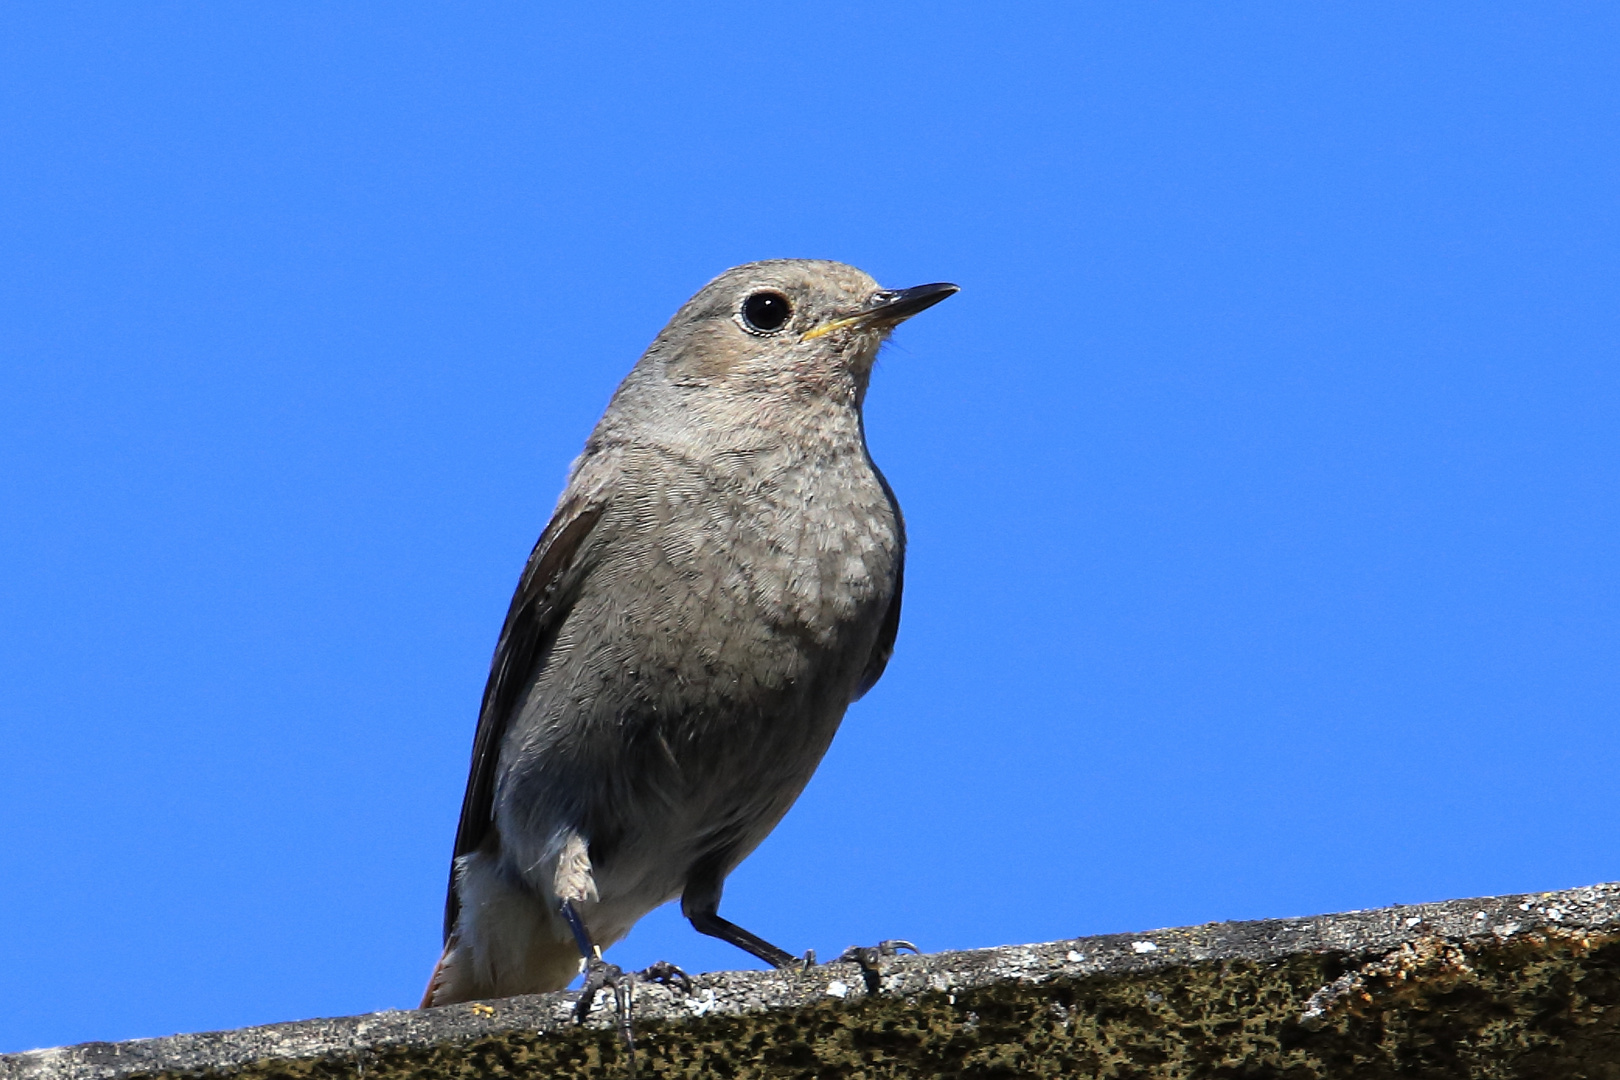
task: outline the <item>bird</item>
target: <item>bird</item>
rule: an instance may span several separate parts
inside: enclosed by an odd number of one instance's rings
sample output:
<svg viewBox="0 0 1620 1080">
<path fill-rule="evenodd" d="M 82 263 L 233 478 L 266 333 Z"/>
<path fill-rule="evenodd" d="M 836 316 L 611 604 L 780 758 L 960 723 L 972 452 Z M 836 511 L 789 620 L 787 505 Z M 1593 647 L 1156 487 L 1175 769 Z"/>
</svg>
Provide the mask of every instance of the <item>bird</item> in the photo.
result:
<svg viewBox="0 0 1620 1080">
<path fill-rule="evenodd" d="M 480 708 L 447 891 L 443 952 L 430 977 L 422 1007 L 561 990 L 585 970 L 588 989 L 618 972 L 601 955 L 649 911 L 676 898 L 693 929 L 731 943 L 778 969 L 809 963 L 719 915 L 725 877 L 772 831 L 808 783 L 847 711 L 882 675 L 896 643 L 903 585 L 905 528 L 896 496 L 868 453 L 862 407 L 878 351 L 897 324 L 959 291 L 949 282 L 890 290 L 851 265 L 825 260 L 776 259 L 726 269 L 681 306 L 620 384 L 569 472 L 565 488 L 521 575 L 498 639 Z"/>
</svg>

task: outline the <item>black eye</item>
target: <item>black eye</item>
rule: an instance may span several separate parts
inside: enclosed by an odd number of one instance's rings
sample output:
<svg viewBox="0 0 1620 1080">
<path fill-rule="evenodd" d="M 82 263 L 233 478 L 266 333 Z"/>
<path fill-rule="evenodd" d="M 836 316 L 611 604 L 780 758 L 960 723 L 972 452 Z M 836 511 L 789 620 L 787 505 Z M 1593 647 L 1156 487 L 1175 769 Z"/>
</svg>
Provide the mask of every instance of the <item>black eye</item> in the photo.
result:
<svg viewBox="0 0 1620 1080">
<path fill-rule="evenodd" d="M 748 296 L 742 304 L 741 313 L 743 319 L 749 328 L 764 333 L 775 332 L 784 326 L 792 314 L 792 306 L 789 300 L 779 292 L 761 291 Z"/>
</svg>

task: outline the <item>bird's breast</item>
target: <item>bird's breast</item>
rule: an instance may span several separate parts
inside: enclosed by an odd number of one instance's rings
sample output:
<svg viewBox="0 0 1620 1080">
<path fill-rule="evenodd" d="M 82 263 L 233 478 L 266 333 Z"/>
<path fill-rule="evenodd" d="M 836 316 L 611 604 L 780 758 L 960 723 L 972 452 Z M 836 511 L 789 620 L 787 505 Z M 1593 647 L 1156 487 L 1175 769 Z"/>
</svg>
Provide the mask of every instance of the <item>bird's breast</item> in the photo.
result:
<svg viewBox="0 0 1620 1080">
<path fill-rule="evenodd" d="M 747 710 L 813 690 L 846 705 L 892 597 L 902 552 L 898 513 L 861 448 L 853 453 L 789 454 L 778 451 L 684 459 L 651 453 L 623 462 L 637 497 L 615 502 L 599 529 L 613 540 L 597 553 L 586 600 L 567 618 L 554 658 L 562 667 L 598 669 L 586 687 L 608 677 L 640 688 L 653 711 L 717 709 L 723 702 Z"/>
<path fill-rule="evenodd" d="M 671 519 L 687 526 L 670 528 L 666 522 L 652 522 L 649 538 L 657 561 L 681 573 L 689 588 L 718 605 L 715 612 L 777 632 L 794 634 L 822 647 L 834 647 L 845 628 L 871 618 L 873 607 L 887 605 L 900 555 L 898 515 L 863 455 L 828 455 L 807 461 L 783 460 L 783 455 L 763 455 L 728 469 L 729 459 L 712 466 L 686 490 L 671 491 Z"/>
</svg>

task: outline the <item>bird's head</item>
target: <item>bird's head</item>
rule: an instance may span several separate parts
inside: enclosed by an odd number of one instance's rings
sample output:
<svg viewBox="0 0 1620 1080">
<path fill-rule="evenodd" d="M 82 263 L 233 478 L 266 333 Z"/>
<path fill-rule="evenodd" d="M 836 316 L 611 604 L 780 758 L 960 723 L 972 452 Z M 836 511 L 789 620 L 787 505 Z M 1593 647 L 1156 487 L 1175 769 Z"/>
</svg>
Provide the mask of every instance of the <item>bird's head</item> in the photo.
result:
<svg viewBox="0 0 1620 1080">
<path fill-rule="evenodd" d="M 858 407 L 879 348 L 896 325 L 958 291 L 954 284 L 938 283 L 897 290 L 884 289 L 866 273 L 846 264 L 820 260 L 771 260 L 737 266 L 715 278 L 682 307 L 662 331 L 643 362 L 661 365 L 665 379 L 678 385 L 737 393 L 809 394 L 840 399 Z"/>
</svg>

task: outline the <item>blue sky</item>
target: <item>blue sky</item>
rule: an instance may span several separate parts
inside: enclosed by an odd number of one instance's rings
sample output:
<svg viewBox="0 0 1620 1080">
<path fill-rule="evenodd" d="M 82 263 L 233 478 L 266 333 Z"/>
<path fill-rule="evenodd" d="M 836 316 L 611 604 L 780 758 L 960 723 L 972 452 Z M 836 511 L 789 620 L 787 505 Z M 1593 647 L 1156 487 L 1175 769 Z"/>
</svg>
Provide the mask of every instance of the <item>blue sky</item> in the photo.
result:
<svg viewBox="0 0 1620 1080">
<path fill-rule="evenodd" d="M 680 302 L 725 266 L 771 256 L 841 258 L 896 286 L 951 279 L 963 293 L 904 327 L 880 364 L 867 405 L 870 442 L 906 509 L 911 538 L 904 626 L 888 676 L 857 706 L 798 807 L 729 882 L 724 913 L 792 951 L 908 937 L 931 950 L 1549 888 L 1620 878 L 1617 758 L 1620 79 L 1613 8 L 1558 4 L 625 5 L 586 12 L 529 4 L 16 4 L 0 13 L 0 891 L 0 1051 L 413 1006 L 436 956 L 443 885 L 481 685 L 510 590 L 574 454 L 617 381 Z M 613 952 L 627 966 L 665 958 L 697 971 L 752 963 L 662 910 Z"/>
</svg>

